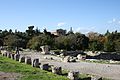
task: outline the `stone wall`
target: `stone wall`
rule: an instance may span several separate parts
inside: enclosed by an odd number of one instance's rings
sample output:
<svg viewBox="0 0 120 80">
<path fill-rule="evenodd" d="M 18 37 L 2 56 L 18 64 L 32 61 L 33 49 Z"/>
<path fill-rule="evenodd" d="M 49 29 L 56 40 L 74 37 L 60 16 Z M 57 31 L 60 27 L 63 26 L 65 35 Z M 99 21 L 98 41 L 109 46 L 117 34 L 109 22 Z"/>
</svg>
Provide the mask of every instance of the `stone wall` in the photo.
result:
<svg viewBox="0 0 120 80">
<path fill-rule="evenodd" d="M 118 54 L 119 53 L 115 53 L 105 52 L 107 53 L 102 53 L 98 55 L 94 56 L 88 56 L 85 58 L 90 59 L 97 59 L 110 60 L 116 60 L 120 61 L 120 53 Z"/>
</svg>

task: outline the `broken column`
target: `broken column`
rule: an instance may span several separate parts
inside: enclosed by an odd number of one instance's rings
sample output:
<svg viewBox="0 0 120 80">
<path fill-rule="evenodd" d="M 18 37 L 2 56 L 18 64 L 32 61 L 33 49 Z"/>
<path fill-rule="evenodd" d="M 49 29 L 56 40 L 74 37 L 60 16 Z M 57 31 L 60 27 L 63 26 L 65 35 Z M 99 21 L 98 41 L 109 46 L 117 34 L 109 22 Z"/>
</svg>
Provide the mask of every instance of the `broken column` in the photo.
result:
<svg viewBox="0 0 120 80">
<path fill-rule="evenodd" d="M 7 58 L 11 58 L 11 53 L 7 52 Z"/>
<path fill-rule="evenodd" d="M 60 52 L 60 56 L 67 56 L 68 55 L 66 50 L 61 50 Z"/>
<path fill-rule="evenodd" d="M 24 61 L 25 63 L 25 56 L 21 56 L 19 59 L 19 62 L 23 63 Z"/>
<path fill-rule="evenodd" d="M 49 54 L 49 46 L 47 45 L 39 47 L 43 50 L 42 51 L 41 53 L 45 54 Z"/>
<path fill-rule="evenodd" d="M 2 55 L 3 56 L 7 56 L 7 52 L 3 52 Z"/>
<path fill-rule="evenodd" d="M 63 60 L 63 62 L 70 62 L 70 56 L 66 56 Z"/>
<path fill-rule="evenodd" d="M 14 57 L 15 60 L 18 61 L 19 61 L 20 55 L 21 54 L 15 54 Z"/>
<path fill-rule="evenodd" d="M 34 59 L 32 62 L 32 66 L 35 67 L 39 67 L 39 59 Z"/>
<path fill-rule="evenodd" d="M 45 63 L 46 64 L 41 64 L 40 67 L 42 70 L 47 70 L 48 72 L 49 68 L 49 64 Z"/>
<path fill-rule="evenodd" d="M 11 54 L 11 59 L 15 60 L 14 59 L 14 55 L 16 54 Z"/>
<path fill-rule="evenodd" d="M 60 67 L 56 67 L 52 66 L 52 73 L 56 74 L 60 74 L 58 75 L 62 74 L 62 68 Z"/>
<path fill-rule="evenodd" d="M 77 56 L 78 60 L 85 60 L 86 59 L 86 55 L 84 55 L 78 54 Z"/>
<path fill-rule="evenodd" d="M 71 80 L 79 80 L 79 72 L 70 71 L 68 74 L 68 78 Z"/>
</svg>

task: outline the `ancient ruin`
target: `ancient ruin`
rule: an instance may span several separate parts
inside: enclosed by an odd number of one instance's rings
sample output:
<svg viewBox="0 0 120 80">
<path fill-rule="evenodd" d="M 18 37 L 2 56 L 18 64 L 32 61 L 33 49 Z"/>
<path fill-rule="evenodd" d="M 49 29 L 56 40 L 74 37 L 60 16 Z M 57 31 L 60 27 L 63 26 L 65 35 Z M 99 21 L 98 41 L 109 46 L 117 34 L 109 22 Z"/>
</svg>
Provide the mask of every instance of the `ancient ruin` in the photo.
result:
<svg viewBox="0 0 120 80">
<path fill-rule="evenodd" d="M 68 78 L 71 80 L 79 80 L 79 72 L 71 71 L 68 73 Z"/>
<path fill-rule="evenodd" d="M 47 45 L 39 47 L 42 49 L 42 52 L 40 53 L 45 54 L 49 54 L 49 46 Z"/>
<path fill-rule="evenodd" d="M 52 66 L 52 72 L 55 74 L 60 74 L 58 75 L 62 74 L 62 68 L 60 67 L 56 67 Z"/>
<path fill-rule="evenodd" d="M 31 57 L 25 57 L 25 64 L 31 64 Z"/>
<path fill-rule="evenodd" d="M 39 69 L 39 63 L 40 65 L 39 60 L 40 59 L 33 59 L 32 62 L 32 66 L 34 67 L 38 67 Z"/>
<path fill-rule="evenodd" d="M 22 63 L 25 62 L 25 56 L 20 56 L 19 61 L 20 62 Z"/>
<path fill-rule="evenodd" d="M 18 61 L 19 61 L 20 55 L 21 54 L 15 54 L 14 57 L 15 60 Z"/>
<path fill-rule="evenodd" d="M 41 64 L 40 67 L 40 69 L 45 70 L 47 70 L 48 72 L 49 68 L 49 64 L 45 63 L 46 64 Z"/>
</svg>

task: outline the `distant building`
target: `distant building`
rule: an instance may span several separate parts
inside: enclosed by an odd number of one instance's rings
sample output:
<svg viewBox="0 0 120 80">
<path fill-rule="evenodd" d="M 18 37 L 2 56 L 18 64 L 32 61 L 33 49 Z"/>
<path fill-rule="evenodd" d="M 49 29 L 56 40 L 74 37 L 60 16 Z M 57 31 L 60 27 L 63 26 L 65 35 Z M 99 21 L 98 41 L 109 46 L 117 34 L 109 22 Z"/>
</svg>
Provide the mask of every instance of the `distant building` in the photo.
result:
<svg viewBox="0 0 120 80">
<path fill-rule="evenodd" d="M 72 28 L 73 27 L 70 27 L 70 32 L 69 30 L 68 34 L 74 34 Z"/>
<path fill-rule="evenodd" d="M 58 36 L 65 35 L 66 34 L 66 30 L 61 29 L 57 29 L 56 32 L 52 32 L 50 33 Z"/>
</svg>

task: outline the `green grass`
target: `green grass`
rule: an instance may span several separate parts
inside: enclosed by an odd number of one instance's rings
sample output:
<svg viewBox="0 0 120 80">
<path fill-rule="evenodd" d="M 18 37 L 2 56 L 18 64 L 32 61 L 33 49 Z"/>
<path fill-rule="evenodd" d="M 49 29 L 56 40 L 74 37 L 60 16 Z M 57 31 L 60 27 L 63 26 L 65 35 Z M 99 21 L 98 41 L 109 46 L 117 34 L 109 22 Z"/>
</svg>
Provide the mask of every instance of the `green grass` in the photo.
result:
<svg viewBox="0 0 120 80">
<path fill-rule="evenodd" d="M 66 77 L 57 75 L 47 71 L 41 70 L 38 68 L 34 68 L 30 65 L 23 64 L 18 62 L 5 57 L 2 57 L 0 54 L 0 71 L 5 72 L 13 72 L 22 74 L 22 77 L 18 80 L 70 80 Z"/>
</svg>

